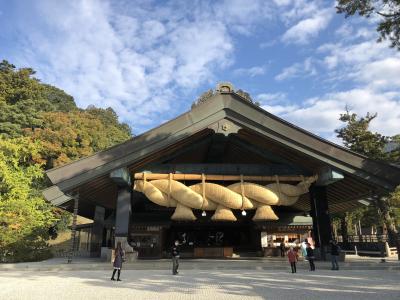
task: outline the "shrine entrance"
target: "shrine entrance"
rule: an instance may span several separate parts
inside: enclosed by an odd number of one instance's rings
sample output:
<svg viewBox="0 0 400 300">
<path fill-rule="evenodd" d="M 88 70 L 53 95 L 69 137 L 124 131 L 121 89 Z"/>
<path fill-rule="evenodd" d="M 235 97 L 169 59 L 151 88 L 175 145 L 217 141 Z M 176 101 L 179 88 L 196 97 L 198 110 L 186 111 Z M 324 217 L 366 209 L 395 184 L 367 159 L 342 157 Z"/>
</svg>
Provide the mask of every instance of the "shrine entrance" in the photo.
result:
<svg viewBox="0 0 400 300">
<path fill-rule="evenodd" d="M 180 240 L 181 246 L 182 258 L 226 258 L 245 257 L 262 256 L 261 239 L 260 231 L 255 229 L 255 226 L 249 222 L 240 222 L 239 224 L 231 223 L 211 223 L 201 224 L 197 223 L 187 224 L 180 224 L 172 225 L 166 232 L 166 240 L 165 249 L 167 252 L 175 240 Z"/>
</svg>

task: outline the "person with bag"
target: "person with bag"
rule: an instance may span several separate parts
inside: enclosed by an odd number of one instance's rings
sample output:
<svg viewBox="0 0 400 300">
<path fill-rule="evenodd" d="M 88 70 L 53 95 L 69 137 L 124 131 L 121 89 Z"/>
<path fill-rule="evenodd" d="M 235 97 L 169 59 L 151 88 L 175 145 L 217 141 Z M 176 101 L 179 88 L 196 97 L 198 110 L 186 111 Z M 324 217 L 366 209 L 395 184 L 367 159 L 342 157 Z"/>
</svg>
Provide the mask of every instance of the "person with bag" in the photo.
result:
<svg viewBox="0 0 400 300">
<path fill-rule="evenodd" d="M 115 281 L 114 275 L 118 270 L 117 281 L 122 281 L 120 278 L 121 271 L 122 267 L 122 264 L 125 258 L 125 254 L 122 248 L 121 242 L 118 242 L 115 251 L 115 256 L 113 264 L 113 268 L 114 268 L 111 279 L 113 281 Z"/>
<path fill-rule="evenodd" d="M 292 248 L 294 247 L 290 247 L 289 251 L 287 252 L 287 256 L 290 264 L 291 266 L 292 273 L 296 273 L 297 272 L 296 267 L 296 263 L 298 259 L 297 254 L 297 252 Z"/>
<path fill-rule="evenodd" d="M 310 271 L 315 271 L 315 267 L 314 260 L 315 259 L 314 255 L 314 251 L 311 247 L 311 244 L 309 243 L 307 243 L 306 254 L 307 252 L 307 259 L 309 262 L 310 267 Z"/>
<path fill-rule="evenodd" d="M 331 240 L 330 243 L 330 251 L 332 267 L 331 270 L 339 270 L 338 259 L 340 252 L 340 247 L 335 240 Z"/>
</svg>

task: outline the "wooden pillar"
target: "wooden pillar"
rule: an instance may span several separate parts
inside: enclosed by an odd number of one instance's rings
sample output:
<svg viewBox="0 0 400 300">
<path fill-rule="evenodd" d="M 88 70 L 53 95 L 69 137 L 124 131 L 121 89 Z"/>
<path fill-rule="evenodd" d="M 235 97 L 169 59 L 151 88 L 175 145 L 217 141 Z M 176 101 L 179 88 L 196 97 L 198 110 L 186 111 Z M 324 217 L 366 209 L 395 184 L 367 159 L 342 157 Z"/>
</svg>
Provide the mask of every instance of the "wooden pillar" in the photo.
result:
<svg viewBox="0 0 400 300">
<path fill-rule="evenodd" d="M 330 217 L 329 212 L 327 195 L 326 186 L 320 186 L 312 185 L 310 189 L 310 197 L 311 215 L 313 219 L 313 230 L 316 248 L 318 248 L 321 256 L 321 259 L 325 260 L 327 251 L 328 250 L 329 242 L 332 238 L 332 231 Z"/>
<path fill-rule="evenodd" d="M 71 237 L 70 241 L 71 241 L 70 249 L 67 262 L 70 263 L 72 262 L 72 258 L 74 255 L 76 248 L 76 232 L 77 218 L 79 202 L 79 194 L 77 193 L 73 195 L 74 203 L 73 213 L 73 217 L 71 229 Z"/>
<path fill-rule="evenodd" d="M 128 237 L 129 227 L 131 215 L 131 197 L 132 193 L 130 173 L 127 168 L 122 168 L 114 170 L 110 174 L 110 178 L 117 184 L 118 188 L 116 207 L 115 234 L 115 247 L 118 242 L 121 242 L 122 248 L 125 252 L 125 257 L 127 261 L 132 261 L 136 259 L 136 254 L 133 249 L 128 243 Z"/>
<path fill-rule="evenodd" d="M 90 252 L 90 256 L 93 257 L 100 257 L 101 253 L 101 248 L 103 237 L 104 222 L 105 212 L 105 208 L 100 206 L 96 206 L 95 209 L 93 221 L 93 225 L 91 231 Z"/>
<path fill-rule="evenodd" d="M 116 213 L 115 236 L 118 237 L 127 237 L 129 228 L 129 224 L 131 212 L 131 191 L 129 187 L 119 187 L 118 191 L 116 209 Z"/>
<path fill-rule="evenodd" d="M 115 245 L 119 242 L 121 242 L 122 249 L 125 251 L 125 257 L 127 262 L 133 262 L 137 257 L 136 253 L 133 249 L 128 242 L 128 236 L 131 214 L 131 189 L 128 187 L 119 187 L 117 199 L 116 213 L 115 234 Z"/>
</svg>

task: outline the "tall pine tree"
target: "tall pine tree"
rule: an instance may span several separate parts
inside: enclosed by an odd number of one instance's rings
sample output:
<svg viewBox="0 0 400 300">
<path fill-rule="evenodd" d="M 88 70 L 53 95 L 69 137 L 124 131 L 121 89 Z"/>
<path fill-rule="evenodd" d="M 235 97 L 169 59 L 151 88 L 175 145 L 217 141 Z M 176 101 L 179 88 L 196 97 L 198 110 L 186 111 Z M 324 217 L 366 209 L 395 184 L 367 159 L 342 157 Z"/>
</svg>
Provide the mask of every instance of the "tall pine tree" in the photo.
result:
<svg viewBox="0 0 400 300">
<path fill-rule="evenodd" d="M 340 120 L 345 123 L 344 127 L 335 130 L 337 137 L 341 138 L 345 146 L 354 151 L 376 160 L 382 160 L 391 163 L 399 163 L 398 149 L 388 153 L 384 148 L 392 141 L 396 142 L 399 136 L 388 137 L 378 133 L 374 133 L 369 130 L 370 123 L 377 117 L 377 114 L 371 114 L 369 113 L 364 117 L 359 118 L 355 113 L 350 113 L 348 109 L 346 109 L 346 113 L 340 115 Z M 378 209 L 381 218 L 387 229 L 389 240 L 392 245 L 398 243 L 397 238 L 398 232 L 396 226 L 396 207 L 398 207 L 400 195 L 399 188 L 394 192 L 382 197 L 378 198 L 375 204 Z"/>
</svg>

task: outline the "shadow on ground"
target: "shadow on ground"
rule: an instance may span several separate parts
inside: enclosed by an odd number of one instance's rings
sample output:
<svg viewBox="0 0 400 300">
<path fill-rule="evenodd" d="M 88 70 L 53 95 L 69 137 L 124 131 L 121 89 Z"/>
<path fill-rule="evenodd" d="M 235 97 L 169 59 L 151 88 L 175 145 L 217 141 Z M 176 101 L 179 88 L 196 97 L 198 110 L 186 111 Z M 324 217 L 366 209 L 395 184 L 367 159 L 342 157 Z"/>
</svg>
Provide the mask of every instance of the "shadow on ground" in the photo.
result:
<svg viewBox="0 0 400 300">
<path fill-rule="evenodd" d="M 81 284 L 88 286 L 95 286 L 151 292 L 161 297 L 167 293 L 175 293 L 193 295 L 204 295 L 205 288 L 227 295 L 271 299 L 270 295 L 280 294 L 281 299 L 307 299 L 310 294 L 317 298 L 358 299 L 400 299 L 400 289 L 399 285 L 400 273 L 391 271 L 367 271 L 333 271 L 319 270 L 315 272 L 301 271 L 301 273 L 293 274 L 281 271 L 243 271 L 223 270 L 219 271 L 185 270 L 183 265 L 179 275 L 173 276 L 166 270 L 162 271 L 136 270 L 122 271 L 121 277 L 124 281 L 120 282 L 110 281 L 111 272 L 99 271 L 23 272 L 7 272 L 0 275 L 1 281 L 11 277 L 20 277 L 33 282 L 46 280 L 46 277 L 59 277 L 66 281 L 71 278 L 79 280 Z"/>
</svg>

